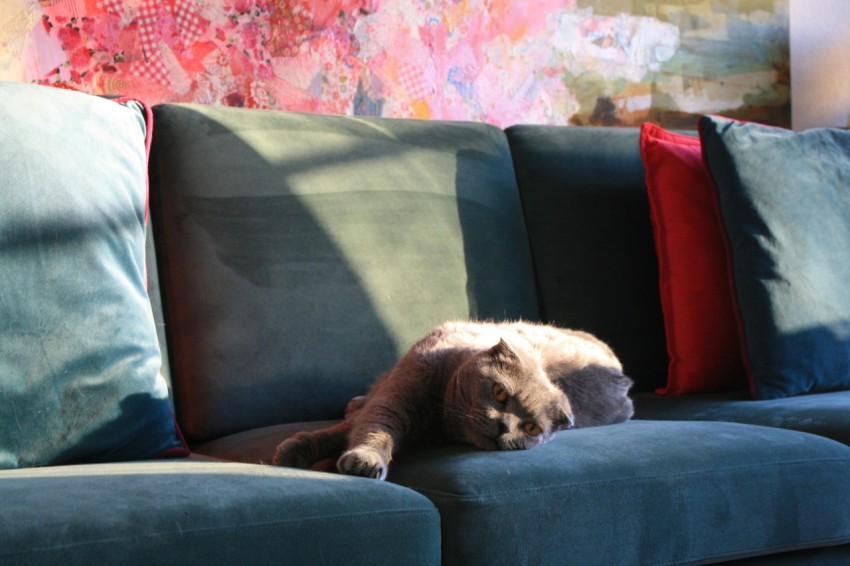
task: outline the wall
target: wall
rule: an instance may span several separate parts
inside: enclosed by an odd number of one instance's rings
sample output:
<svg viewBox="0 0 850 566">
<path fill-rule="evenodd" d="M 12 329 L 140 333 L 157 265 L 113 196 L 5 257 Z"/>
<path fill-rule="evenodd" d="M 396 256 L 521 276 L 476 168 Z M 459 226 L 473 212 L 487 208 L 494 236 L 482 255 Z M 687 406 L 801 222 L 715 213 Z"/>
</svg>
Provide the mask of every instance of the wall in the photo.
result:
<svg viewBox="0 0 850 566">
<path fill-rule="evenodd" d="M 792 101 L 792 122 L 795 129 L 823 126 L 850 127 L 850 3 L 846 0 L 790 0 L 790 34 Z"/>
</svg>

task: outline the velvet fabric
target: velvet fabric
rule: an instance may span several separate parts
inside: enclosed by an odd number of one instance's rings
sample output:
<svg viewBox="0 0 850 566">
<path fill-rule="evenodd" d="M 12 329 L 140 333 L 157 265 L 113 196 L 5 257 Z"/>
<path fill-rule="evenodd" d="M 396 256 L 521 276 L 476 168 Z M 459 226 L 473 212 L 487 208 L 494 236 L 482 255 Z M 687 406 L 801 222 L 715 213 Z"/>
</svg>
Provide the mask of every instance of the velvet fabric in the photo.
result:
<svg viewBox="0 0 850 566">
<path fill-rule="evenodd" d="M 214 458 L 237 462 L 259 464 L 271 464 L 277 446 L 286 439 L 301 431 L 312 431 L 330 427 L 341 421 L 313 421 L 305 423 L 291 423 L 257 428 L 232 434 L 197 444 L 192 446 L 193 452 Z M 330 462 L 324 462 L 321 467 L 332 471 L 336 471 L 335 458 Z"/>
<path fill-rule="evenodd" d="M 31 85 L 0 83 L 0 335 L 0 469 L 76 461 L 115 461 L 187 454 L 175 425 L 165 381 L 160 375 L 160 352 L 145 284 L 145 231 L 147 196 L 146 111 L 139 103 L 120 104 L 79 93 Z"/>
<path fill-rule="evenodd" d="M 419 446 L 399 455 L 392 465 L 389 480 L 415 489 L 435 501 L 443 519 L 444 562 L 450 564 L 676 563 L 737 558 L 795 548 L 806 549 L 817 536 L 807 538 L 796 531 L 818 507 L 830 490 L 820 489 L 838 478 L 843 487 L 826 509 L 829 517 L 838 517 L 850 494 L 841 475 L 848 465 L 848 452 L 833 442 L 805 434 L 785 434 L 780 428 L 828 434 L 845 443 L 848 426 L 847 393 L 830 394 L 803 404 L 805 397 L 759 402 L 728 393 L 679 396 L 663 396 L 647 393 L 635 396 L 640 420 L 612 426 L 561 432 L 548 444 L 523 452 L 483 452 L 464 445 Z M 277 443 L 300 430 L 312 430 L 332 423 L 306 423 L 268 427 L 231 435 L 197 446 L 204 454 L 246 462 L 267 462 Z M 696 420 L 716 421 L 725 418 L 778 429 L 712 423 L 647 422 L 644 418 L 687 419 L 692 413 Z M 847 521 L 837 520 L 826 528 L 847 532 Z M 838 544 L 848 539 L 824 534 L 823 544 Z M 799 518 L 795 516 L 798 498 L 806 502 Z M 322 462 L 323 469 L 335 470 L 333 460 Z M 754 530 L 760 535 L 755 539 L 738 534 Z M 758 509 L 761 498 L 769 501 L 767 509 Z M 847 559 L 849 546 L 835 558 Z M 712 540 L 701 540 L 705 533 L 711 533 Z M 800 470 L 798 459 L 809 461 Z M 810 501 L 808 492 L 815 493 L 816 501 Z M 819 469 L 823 461 L 830 470 Z M 807 553 L 798 560 L 806 564 Z"/>
<path fill-rule="evenodd" d="M 844 543 L 843 545 L 831 546 L 756 557 L 736 561 L 734 566 L 846 566 L 850 561 L 850 545 Z"/>
<path fill-rule="evenodd" d="M 646 391 L 665 386 L 668 361 L 658 283 L 658 270 L 645 183 L 645 171 L 639 151 L 639 134 L 637 129 L 531 126 L 513 126 L 506 131 L 514 160 L 535 266 L 542 318 L 560 326 L 590 331 L 609 343 L 623 363 L 625 372 L 636 381 L 635 389 Z"/>
<path fill-rule="evenodd" d="M 733 282 L 752 394 L 759 399 L 774 399 L 798 394 L 850 389 L 850 205 L 850 132 L 834 129 L 818 129 L 797 133 L 781 129 L 708 116 L 700 120 L 700 131 L 705 159 L 715 182 L 733 270 Z"/>
<path fill-rule="evenodd" d="M 746 390 L 689 395 L 678 398 L 661 397 L 651 394 L 639 394 L 634 396 L 636 410 L 635 419 L 660 420 L 725 421 L 797 430 L 823 436 L 850 445 L 850 391 L 795 396 L 768 400 L 752 400 Z"/>
<path fill-rule="evenodd" d="M 741 355 L 737 324 L 729 282 L 725 242 L 715 201 L 714 187 L 702 158 L 701 144 L 698 137 L 671 132 L 653 124 L 646 123 L 641 127 L 640 148 L 646 171 L 646 181 L 659 267 L 659 279 L 669 362 L 666 387 L 658 390 L 659 394 L 676 395 L 744 388 L 748 382 Z"/>
<path fill-rule="evenodd" d="M 83 565 L 105 563 L 132 565 L 167 564 L 285 564 L 311 566 L 318 564 L 386 564 L 437 565 L 440 557 L 440 519 L 432 504 L 419 494 L 391 484 L 356 478 L 262 466 L 184 460 L 172 461 L 67 466 L 32 470 L 16 470 L 0 473 L 0 499 L 4 511 L 0 515 L 0 562 L 7 564 L 42 564 Z"/>
<path fill-rule="evenodd" d="M 177 411 L 186 436 L 198 441 L 266 425 L 341 417 L 349 398 L 365 392 L 370 384 L 431 328 L 449 319 L 537 319 L 538 313 L 530 253 L 508 146 L 501 130 L 484 124 L 386 120 L 184 105 L 162 105 L 154 108 L 157 130 L 152 152 L 152 203 L 172 357 Z"/>
<path fill-rule="evenodd" d="M 145 247 L 146 253 L 147 293 L 152 309 L 161 356 L 161 365 L 160 374 L 166 383 L 171 395 L 172 385 L 167 339 L 165 329 L 166 324 L 165 320 L 157 265 L 153 231 L 150 221 L 147 226 Z M 173 397 L 169 395 L 169 402 L 173 404 Z"/>
<path fill-rule="evenodd" d="M 697 423 L 630 421 L 624 424 L 562 432 L 545 445 L 521 452 L 482 452 L 463 446 L 436 446 L 400 456 L 390 469 L 389 480 L 414 489 L 430 498 L 439 510 L 442 523 L 443 564 L 675 564 L 729 560 L 756 555 L 850 542 L 850 523 L 846 511 L 850 496 L 850 459 L 845 445 L 804 433 L 729 423 Z"/>
</svg>

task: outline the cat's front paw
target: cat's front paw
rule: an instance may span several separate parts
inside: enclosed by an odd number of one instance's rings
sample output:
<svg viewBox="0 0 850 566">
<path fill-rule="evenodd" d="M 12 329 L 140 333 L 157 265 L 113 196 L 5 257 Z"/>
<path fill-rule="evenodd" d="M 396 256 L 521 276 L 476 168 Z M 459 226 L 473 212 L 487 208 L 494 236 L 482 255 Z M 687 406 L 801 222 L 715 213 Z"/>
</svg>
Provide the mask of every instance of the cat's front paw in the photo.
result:
<svg viewBox="0 0 850 566">
<path fill-rule="evenodd" d="M 376 451 L 366 448 L 355 448 L 344 453 L 337 461 L 337 468 L 342 474 L 353 475 L 381 480 L 386 479 L 388 468 L 388 462 Z"/>
<path fill-rule="evenodd" d="M 272 461 L 274 465 L 294 468 L 307 469 L 313 464 L 313 458 L 311 457 L 312 439 L 310 433 L 299 433 L 278 445 Z"/>
</svg>

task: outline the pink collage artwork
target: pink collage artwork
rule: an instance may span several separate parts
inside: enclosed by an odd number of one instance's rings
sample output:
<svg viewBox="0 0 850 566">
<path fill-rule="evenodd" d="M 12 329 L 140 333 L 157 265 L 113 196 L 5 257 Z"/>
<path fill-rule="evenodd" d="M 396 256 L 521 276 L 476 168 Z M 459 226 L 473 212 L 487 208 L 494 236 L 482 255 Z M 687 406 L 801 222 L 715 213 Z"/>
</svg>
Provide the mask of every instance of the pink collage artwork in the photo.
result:
<svg viewBox="0 0 850 566">
<path fill-rule="evenodd" d="M 695 42 L 711 37 L 712 27 L 719 38 L 729 37 L 728 30 L 743 29 L 749 43 L 754 32 L 767 35 L 788 26 L 783 13 L 728 15 L 704 6 L 694 9 L 705 24 L 691 40 L 692 30 L 676 25 L 681 3 L 657 2 L 665 16 L 594 11 L 590 6 L 604 3 L 573 0 L 82 0 L 1 0 L 19 12 L 0 22 L 0 80 L 5 66 L 20 74 L 11 80 L 61 85 L 95 94 L 131 95 L 149 102 L 191 102 L 326 113 L 485 121 L 502 126 L 518 123 L 585 123 L 599 113 L 599 100 L 609 105 L 612 123 L 626 124 L 644 121 L 658 101 L 700 111 L 723 111 L 723 106 L 777 92 L 778 101 L 758 102 L 764 107 L 783 106 L 782 76 L 776 76 L 782 46 L 726 76 L 681 77 L 682 71 L 728 69 L 717 65 Z"/>
</svg>

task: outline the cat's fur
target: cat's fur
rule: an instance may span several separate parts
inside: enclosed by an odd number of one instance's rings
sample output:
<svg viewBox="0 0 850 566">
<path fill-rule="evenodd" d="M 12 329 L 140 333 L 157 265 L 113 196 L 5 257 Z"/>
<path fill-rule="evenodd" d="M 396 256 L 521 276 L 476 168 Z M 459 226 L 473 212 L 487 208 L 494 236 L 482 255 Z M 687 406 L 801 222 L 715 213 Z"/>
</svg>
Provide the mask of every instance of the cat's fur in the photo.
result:
<svg viewBox="0 0 850 566">
<path fill-rule="evenodd" d="M 367 396 L 351 400 L 344 422 L 321 431 L 300 433 L 278 445 L 273 462 L 278 465 L 306 468 L 318 461 L 343 452 L 336 464 L 341 473 L 384 479 L 393 456 L 402 446 L 435 434 L 446 440 L 468 443 L 485 450 L 524 450 L 544 443 L 558 430 L 616 423 L 629 419 L 634 412 L 628 393 L 632 383 L 609 346 L 588 333 L 523 322 L 507 323 L 451 322 L 438 327 L 413 346 L 409 352 L 373 385 Z"/>
</svg>

